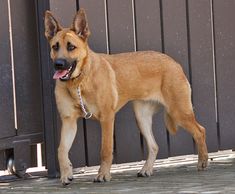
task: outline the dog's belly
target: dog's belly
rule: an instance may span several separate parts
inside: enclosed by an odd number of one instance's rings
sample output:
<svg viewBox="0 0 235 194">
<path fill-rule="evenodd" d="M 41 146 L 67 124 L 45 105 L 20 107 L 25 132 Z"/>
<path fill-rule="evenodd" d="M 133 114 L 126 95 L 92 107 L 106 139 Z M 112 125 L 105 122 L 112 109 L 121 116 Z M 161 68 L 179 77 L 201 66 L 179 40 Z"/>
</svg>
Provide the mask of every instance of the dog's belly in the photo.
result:
<svg viewBox="0 0 235 194">
<path fill-rule="evenodd" d="M 161 93 L 162 92 L 157 91 L 159 92 L 154 92 L 145 96 L 144 97 L 139 99 L 139 100 L 150 101 L 155 101 L 162 104 L 165 104 L 164 99 Z"/>
<path fill-rule="evenodd" d="M 122 92 L 121 94 L 119 93 L 118 103 L 116 108 L 116 112 L 117 112 L 124 106 L 129 102 L 138 100 L 149 101 L 150 101 L 162 104 L 163 105 L 165 105 L 165 102 L 162 93 L 158 90 L 155 89 L 150 92 L 148 91 L 143 91 L 145 90 L 138 92 L 140 93 L 135 93 L 135 95 L 132 95 L 133 93 L 129 91 L 130 93 L 128 97 L 125 93 L 125 96 Z"/>
</svg>

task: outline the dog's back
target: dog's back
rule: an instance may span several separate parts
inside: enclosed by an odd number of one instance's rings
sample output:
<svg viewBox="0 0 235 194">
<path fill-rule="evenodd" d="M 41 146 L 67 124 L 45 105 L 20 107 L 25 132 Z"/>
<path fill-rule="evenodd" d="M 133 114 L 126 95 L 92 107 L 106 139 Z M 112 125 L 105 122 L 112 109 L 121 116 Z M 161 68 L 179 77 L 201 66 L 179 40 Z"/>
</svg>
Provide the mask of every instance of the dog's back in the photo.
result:
<svg viewBox="0 0 235 194">
<path fill-rule="evenodd" d="M 107 60 L 110 65 L 114 71 L 116 76 L 117 84 L 119 92 L 124 93 L 131 100 L 139 99 L 146 100 L 154 100 L 155 96 L 159 99 L 155 99 L 164 104 L 164 100 L 162 94 L 162 90 L 171 88 L 175 87 L 176 90 L 184 85 L 189 86 L 188 82 L 186 78 L 180 65 L 174 60 L 170 57 L 162 53 L 157 52 L 153 51 L 140 51 L 138 52 L 133 52 L 117 54 L 109 55 L 104 54 L 100 54 L 100 56 Z"/>
</svg>

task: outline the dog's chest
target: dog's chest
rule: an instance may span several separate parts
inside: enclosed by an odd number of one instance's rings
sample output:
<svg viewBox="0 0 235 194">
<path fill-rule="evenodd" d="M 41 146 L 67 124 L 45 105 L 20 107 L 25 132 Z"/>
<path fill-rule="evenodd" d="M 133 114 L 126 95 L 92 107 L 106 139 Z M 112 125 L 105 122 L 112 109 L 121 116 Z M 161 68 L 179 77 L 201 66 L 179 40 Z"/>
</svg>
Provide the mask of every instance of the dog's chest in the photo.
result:
<svg viewBox="0 0 235 194">
<path fill-rule="evenodd" d="M 99 115 L 97 107 L 94 101 L 94 100 L 88 96 L 92 94 L 86 93 L 84 96 L 84 93 L 83 93 L 77 89 L 72 89 L 74 90 L 70 90 L 70 95 L 72 96 L 74 103 L 75 107 L 79 109 L 79 112 L 81 112 L 81 116 L 84 117 L 86 113 L 92 113 L 93 117 L 97 118 L 98 113 Z"/>
</svg>

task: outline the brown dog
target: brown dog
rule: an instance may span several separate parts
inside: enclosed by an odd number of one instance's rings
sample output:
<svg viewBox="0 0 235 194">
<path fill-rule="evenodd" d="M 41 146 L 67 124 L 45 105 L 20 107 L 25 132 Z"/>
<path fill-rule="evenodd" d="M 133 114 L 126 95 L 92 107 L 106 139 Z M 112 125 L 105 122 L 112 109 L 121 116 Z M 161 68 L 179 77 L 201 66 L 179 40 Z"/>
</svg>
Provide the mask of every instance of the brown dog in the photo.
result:
<svg viewBox="0 0 235 194">
<path fill-rule="evenodd" d="M 208 155 L 205 140 L 205 130 L 195 119 L 191 101 L 191 89 L 186 77 L 180 65 L 167 55 L 152 51 L 138 52 L 110 55 L 94 53 L 89 47 L 87 40 L 90 33 L 85 13 L 85 11 L 81 9 L 76 15 L 72 24 L 71 28 L 62 28 L 49 11 L 45 12 L 45 34 L 51 46 L 51 57 L 53 61 L 55 70 L 54 79 L 56 79 L 55 95 L 58 109 L 62 122 L 61 139 L 58 151 L 58 156 L 60 167 L 62 183 L 66 185 L 70 183 L 73 177 L 71 164 L 68 155 L 77 130 L 77 119 L 83 117 L 87 118 L 91 117 L 100 121 L 102 129 L 101 164 L 98 174 L 94 181 L 109 181 L 111 177 L 110 174 L 110 168 L 112 163 L 113 141 L 113 130 L 115 113 L 129 101 L 133 101 L 134 110 L 139 128 L 147 143 L 148 149 L 148 157 L 145 164 L 142 169 L 138 174 L 140 176 L 151 176 L 153 169 L 153 164 L 159 150 L 152 133 L 152 115 L 157 112 L 160 103 L 165 107 L 165 122 L 169 131 L 174 134 L 177 130 L 177 125 L 185 128 L 193 137 L 197 145 L 199 157 L 198 160 L 198 169 L 201 170 L 207 166 Z"/>
</svg>

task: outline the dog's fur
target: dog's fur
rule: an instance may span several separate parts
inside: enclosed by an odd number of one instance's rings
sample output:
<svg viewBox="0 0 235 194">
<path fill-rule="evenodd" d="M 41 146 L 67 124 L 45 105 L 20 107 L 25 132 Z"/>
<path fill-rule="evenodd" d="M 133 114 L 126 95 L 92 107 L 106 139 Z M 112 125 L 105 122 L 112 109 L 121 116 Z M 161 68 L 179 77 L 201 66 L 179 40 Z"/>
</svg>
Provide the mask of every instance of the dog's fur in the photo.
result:
<svg viewBox="0 0 235 194">
<path fill-rule="evenodd" d="M 62 28 L 49 11 L 45 12 L 45 34 L 51 46 L 51 57 L 54 62 L 57 58 L 64 59 L 69 62 L 75 59 L 77 64 L 68 81 L 56 80 L 55 94 L 57 106 L 62 122 L 61 139 L 58 151 L 58 157 L 60 166 L 61 178 L 62 184 L 69 184 L 73 177 L 71 164 L 68 155 L 77 130 L 77 119 L 83 117 L 84 113 L 81 109 L 80 102 L 77 91 L 79 86 L 86 109 L 93 113 L 93 118 L 100 121 L 102 129 L 101 164 L 98 174 L 94 181 L 109 181 L 111 177 L 110 174 L 110 168 L 112 163 L 113 141 L 113 130 L 115 113 L 129 101 L 133 101 L 134 110 L 139 128 L 147 143 L 148 149 L 148 157 L 145 164 L 142 169 L 138 174 L 140 176 L 151 176 L 153 169 L 153 164 L 159 150 L 152 133 L 152 115 L 157 112 L 159 103 L 163 105 L 165 109 L 165 124 L 169 131 L 174 134 L 177 130 L 177 125 L 185 128 L 193 137 L 197 145 L 199 157 L 198 160 L 198 169 L 201 170 L 207 166 L 208 155 L 205 140 L 205 129 L 196 121 L 193 110 L 191 100 L 191 89 L 186 77 L 180 65 L 167 55 L 152 51 L 125 53 L 112 55 L 100 54 L 95 53 L 89 48 L 87 39 L 90 33 L 84 9 L 81 9 L 76 15 L 72 24 L 71 28 Z M 68 41 L 75 46 L 72 51 L 68 51 Z M 59 44 L 59 48 L 53 49 L 54 44 Z"/>
</svg>

